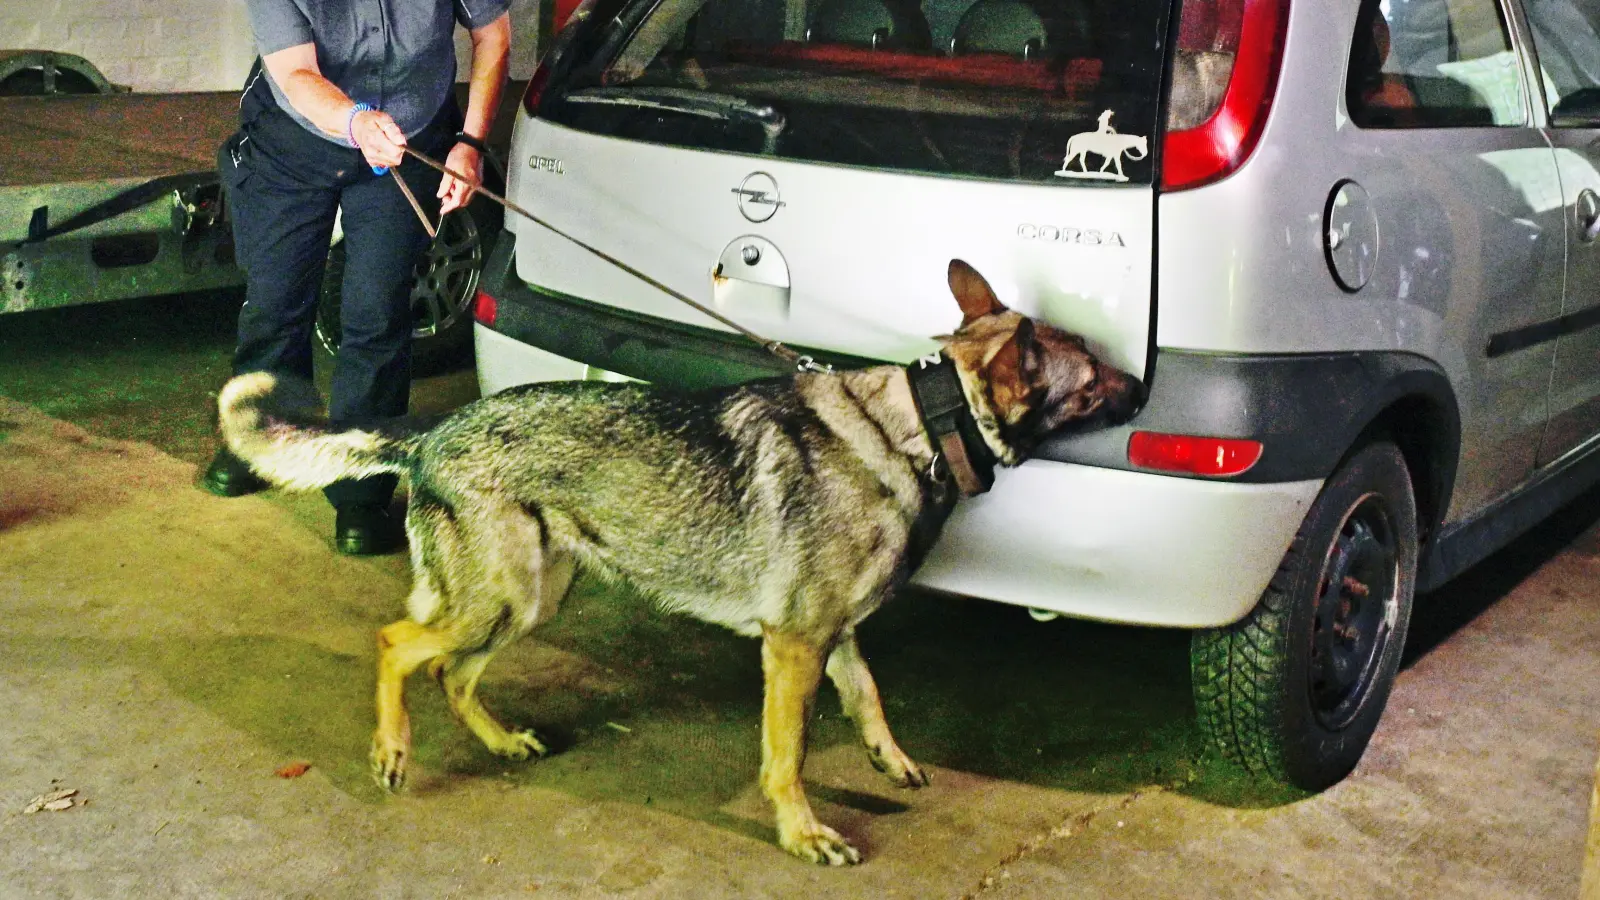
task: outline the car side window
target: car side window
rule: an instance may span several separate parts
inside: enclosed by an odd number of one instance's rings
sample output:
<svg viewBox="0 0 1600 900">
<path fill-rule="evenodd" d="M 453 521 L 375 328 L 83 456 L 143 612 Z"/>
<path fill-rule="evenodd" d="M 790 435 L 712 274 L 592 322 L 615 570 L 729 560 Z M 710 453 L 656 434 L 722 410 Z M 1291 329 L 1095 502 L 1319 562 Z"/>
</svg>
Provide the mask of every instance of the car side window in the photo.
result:
<svg viewBox="0 0 1600 900">
<path fill-rule="evenodd" d="M 1364 0 L 1357 21 L 1346 85 L 1346 104 L 1353 121 L 1363 128 L 1422 128 L 1526 125 L 1528 117 L 1520 60 L 1513 47 L 1497 0 Z"/>
<path fill-rule="evenodd" d="M 1541 74 L 1542 85 L 1552 124 L 1557 127 L 1593 127 L 1600 123 L 1600 35 L 1597 31 L 1597 23 L 1600 19 L 1600 3 L 1595 0 L 1524 0 L 1526 13 Z"/>
</svg>

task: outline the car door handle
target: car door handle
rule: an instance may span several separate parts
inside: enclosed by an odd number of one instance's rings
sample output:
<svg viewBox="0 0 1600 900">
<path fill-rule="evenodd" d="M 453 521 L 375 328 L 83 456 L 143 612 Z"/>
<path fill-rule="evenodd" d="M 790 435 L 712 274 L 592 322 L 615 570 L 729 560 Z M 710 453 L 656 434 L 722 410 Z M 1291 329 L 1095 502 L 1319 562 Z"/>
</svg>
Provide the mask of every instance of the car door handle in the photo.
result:
<svg viewBox="0 0 1600 900">
<path fill-rule="evenodd" d="M 1575 211 L 1581 240 L 1586 243 L 1593 242 L 1600 238 L 1600 197 L 1593 189 L 1585 188 L 1578 195 L 1575 205 Z"/>
</svg>

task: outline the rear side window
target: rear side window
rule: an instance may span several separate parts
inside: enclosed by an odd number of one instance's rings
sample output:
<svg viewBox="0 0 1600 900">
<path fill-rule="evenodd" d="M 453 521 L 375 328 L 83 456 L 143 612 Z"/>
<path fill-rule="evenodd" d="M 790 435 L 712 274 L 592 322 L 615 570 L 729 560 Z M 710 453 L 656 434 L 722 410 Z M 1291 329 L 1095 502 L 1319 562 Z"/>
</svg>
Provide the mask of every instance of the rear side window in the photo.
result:
<svg viewBox="0 0 1600 900">
<path fill-rule="evenodd" d="M 1590 0 L 1525 0 L 1525 9 L 1540 68 L 1543 92 L 1551 114 L 1552 124 L 1558 127 L 1593 127 L 1600 122 L 1600 17 L 1600 2 Z"/>
<path fill-rule="evenodd" d="M 1364 0 L 1357 21 L 1347 82 L 1347 105 L 1353 122 L 1366 128 L 1416 128 L 1526 125 L 1528 116 L 1519 57 L 1513 50 L 1501 11 L 1496 0 Z"/>
<path fill-rule="evenodd" d="M 638 0 L 601 28 L 608 30 L 544 97 L 538 114 L 570 127 L 640 141 L 734 153 L 953 176 L 1064 184 L 1150 183 L 1170 0 L 874 0 Z"/>
</svg>

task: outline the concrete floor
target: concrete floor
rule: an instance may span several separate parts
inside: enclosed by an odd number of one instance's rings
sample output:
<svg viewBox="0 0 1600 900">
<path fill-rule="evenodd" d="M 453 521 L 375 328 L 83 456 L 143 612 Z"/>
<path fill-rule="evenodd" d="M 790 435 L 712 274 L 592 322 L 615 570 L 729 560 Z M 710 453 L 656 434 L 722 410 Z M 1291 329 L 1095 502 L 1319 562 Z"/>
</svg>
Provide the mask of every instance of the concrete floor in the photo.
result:
<svg viewBox="0 0 1600 900">
<path fill-rule="evenodd" d="M 813 868 L 777 851 L 756 785 L 759 673 L 755 644 L 691 622 L 658 617 L 586 583 L 555 623 L 495 661 L 484 682 L 487 701 L 511 719 L 540 727 L 560 752 L 536 764 L 507 764 L 482 752 L 423 679 L 413 685 L 417 759 L 409 791 L 388 799 L 367 777 L 374 629 L 398 616 L 408 583 L 402 559 L 342 559 L 328 549 L 331 516 L 319 498 L 273 494 L 224 502 L 193 489 L 195 466 L 211 452 L 204 407 L 227 367 L 227 305 L 186 298 L 1 318 L 0 401 L 0 876 L 0 897 L 802 897 L 1574 897 L 1584 870 L 1600 892 L 1600 835 L 1588 827 L 1600 724 L 1600 494 L 1590 495 L 1496 558 L 1419 604 L 1407 665 L 1373 747 L 1352 778 L 1318 797 L 1260 791 L 1204 751 L 1190 720 L 1185 634 L 1065 622 L 1036 625 L 1017 609 L 910 593 L 871 620 L 862 634 L 902 744 L 933 772 L 934 785 L 915 794 L 894 789 L 868 767 L 830 695 L 820 703 L 806 775 L 821 816 L 858 843 L 868 862 L 850 871 Z M 470 394 L 470 376 L 423 383 L 418 406 L 444 408 Z M 31 798 L 65 787 L 83 804 L 58 812 L 23 813 Z M 296 761 L 311 765 L 298 779 L 274 774 Z"/>
</svg>

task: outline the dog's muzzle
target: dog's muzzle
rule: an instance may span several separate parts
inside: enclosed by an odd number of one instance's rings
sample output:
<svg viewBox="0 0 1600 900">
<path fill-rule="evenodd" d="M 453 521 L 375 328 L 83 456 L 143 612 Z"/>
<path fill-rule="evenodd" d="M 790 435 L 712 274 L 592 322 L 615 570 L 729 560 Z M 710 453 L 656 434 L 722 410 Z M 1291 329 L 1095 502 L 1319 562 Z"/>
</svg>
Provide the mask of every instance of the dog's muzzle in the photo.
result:
<svg viewBox="0 0 1600 900">
<path fill-rule="evenodd" d="M 1148 398 L 1148 391 L 1140 380 L 1128 374 L 1109 366 L 1101 365 L 1097 374 L 1102 398 L 1101 411 L 1107 424 L 1119 425 L 1131 420 L 1142 408 Z"/>
</svg>

